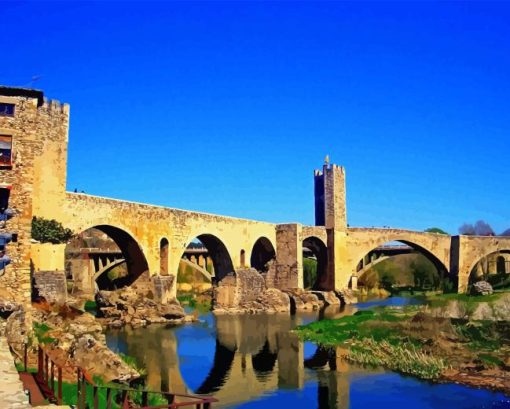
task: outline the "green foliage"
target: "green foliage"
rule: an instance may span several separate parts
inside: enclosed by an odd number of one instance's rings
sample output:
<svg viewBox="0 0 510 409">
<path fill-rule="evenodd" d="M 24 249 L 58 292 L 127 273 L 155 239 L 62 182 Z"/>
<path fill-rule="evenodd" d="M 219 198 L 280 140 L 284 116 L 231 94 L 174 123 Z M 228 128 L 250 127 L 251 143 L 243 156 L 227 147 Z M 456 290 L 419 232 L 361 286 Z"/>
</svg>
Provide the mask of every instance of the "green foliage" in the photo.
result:
<svg viewBox="0 0 510 409">
<path fill-rule="evenodd" d="M 40 344 L 49 344 L 54 342 L 56 338 L 54 338 L 47 336 L 47 332 L 51 329 L 50 327 L 43 323 L 33 322 L 33 331 L 35 336 Z"/>
<path fill-rule="evenodd" d="M 369 271 L 364 274 L 360 280 L 360 284 L 370 289 L 377 287 L 381 287 L 392 293 L 399 292 L 404 287 L 417 291 L 422 291 L 435 290 L 441 287 L 441 279 L 437 270 L 433 263 L 421 254 L 409 254 L 405 255 L 398 255 L 382 261 L 374 265 Z"/>
<path fill-rule="evenodd" d="M 494 367 L 502 367 L 505 365 L 504 362 L 497 357 L 493 355 L 486 353 L 482 353 L 478 355 L 478 359 L 482 360 L 481 361 L 489 366 Z"/>
<path fill-rule="evenodd" d="M 433 263 L 424 256 L 419 253 L 411 263 L 410 268 L 412 272 L 414 279 L 414 287 L 419 290 L 434 289 L 439 288 L 440 282 L 440 278 L 436 268 Z"/>
<path fill-rule="evenodd" d="M 303 258 L 303 271 L 304 287 L 308 289 L 312 287 L 315 283 L 317 278 L 317 260 L 309 258 Z"/>
<path fill-rule="evenodd" d="M 73 232 L 69 229 L 63 227 L 61 223 L 53 219 L 51 220 L 46 219 L 37 217 L 34 216 L 32 220 L 31 234 L 33 239 L 38 241 L 42 243 L 49 243 L 56 244 L 67 243 L 73 236 Z"/>
<path fill-rule="evenodd" d="M 97 306 L 96 302 L 91 300 L 87 300 L 84 305 L 85 312 L 86 311 L 95 311 L 97 310 Z"/>
<path fill-rule="evenodd" d="M 502 341 L 501 332 L 496 323 L 485 321 L 473 321 L 465 322 L 459 321 L 455 323 L 456 331 L 468 344 L 473 351 L 494 351 L 499 349 L 502 345 Z M 509 328 L 504 327 L 504 331 Z"/>
<path fill-rule="evenodd" d="M 397 330 L 386 324 L 405 320 L 409 314 L 400 310 L 380 309 L 359 311 L 352 315 L 343 317 L 337 320 L 324 320 L 315 322 L 305 326 L 299 326 L 296 330 L 301 339 L 329 346 L 341 344 L 347 341 L 358 339 L 372 338 L 377 340 L 381 340 L 385 339 L 389 342 L 398 342 L 401 338 Z M 373 325 L 375 323 L 381 325 Z"/>
<path fill-rule="evenodd" d="M 436 227 L 432 227 L 432 228 L 425 229 L 424 231 L 429 233 L 433 233 L 440 234 L 448 235 L 449 234 L 445 231 L 441 229 Z"/>
<path fill-rule="evenodd" d="M 421 349 L 422 345 L 419 339 L 415 339 L 403 334 L 399 328 L 398 324 L 407 320 L 415 314 L 416 310 L 412 309 L 408 311 L 386 308 L 360 311 L 351 316 L 343 317 L 337 320 L 323 320 L 304 326 L 298 327 L 297 332 L 300 338 L 327 346 L 340 345 L 348 346 L 348 352 L 346 358 L 350 361 L 373 366 L 382 366 L 399 372 L 416 375 L 424 379 L 436 379 L 446 367 L 445 361 L 441 358 L 431 356 Z"/>
<path fill-rule="evenodd" d="M 490 295 L 486 295 L 474 296 L 467 294 L 450 293 L 448 294 L 436 294 L 428 295 L 427 298 L 428 303 L 433 307 L 439 307 L 444 306 L 450 301 L 455 300 L 461 302 L 465 305 L 473 304 L 483 302 L 492 302 L 497 300 L 501 297 L 501 293 L 495 293 Z"/>
<path fill-rule="evenodd" d="M 134 357 L 127 355 L 123 353 L 118 353 L 118 354 L 125 363 L 133 369 L 135 370 L 143 377 L 147 375 L 147 371 L 144 367 L 140 367 Z"/>
</svg>

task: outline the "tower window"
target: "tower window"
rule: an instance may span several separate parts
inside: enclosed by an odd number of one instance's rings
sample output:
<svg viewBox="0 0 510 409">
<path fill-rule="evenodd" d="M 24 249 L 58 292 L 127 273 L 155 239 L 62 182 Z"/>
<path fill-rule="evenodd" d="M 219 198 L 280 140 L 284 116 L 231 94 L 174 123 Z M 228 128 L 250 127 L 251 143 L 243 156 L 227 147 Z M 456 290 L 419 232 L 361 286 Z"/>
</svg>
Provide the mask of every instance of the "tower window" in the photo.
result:
<svg viewBox="0 0 510 409">
<path fill-rule="evenodd" d="M 12 164 L 12 136 L 6 135 L 0 135 L 0 166 L 11 166 Z"/>
<path fill-rule="evenodd" d="M 10 103 L 0 103 L 0 116 L 14 116 L 15 105 Z"/>
</svg>

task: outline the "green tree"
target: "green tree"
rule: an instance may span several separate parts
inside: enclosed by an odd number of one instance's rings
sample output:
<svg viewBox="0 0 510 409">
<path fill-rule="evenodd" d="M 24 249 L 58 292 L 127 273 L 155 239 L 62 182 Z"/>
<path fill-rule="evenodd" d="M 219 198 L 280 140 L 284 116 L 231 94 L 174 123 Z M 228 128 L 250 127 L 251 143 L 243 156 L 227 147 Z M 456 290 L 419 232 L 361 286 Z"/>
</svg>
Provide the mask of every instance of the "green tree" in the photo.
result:
<svg viewBox="0 0 510 409">
<path fill-rule="evenodd" d="M 425 230 L 423 231 L 430 233 L 434 233 L 447 235 L 449 234 L 445 231 L 437 227 L 432 227 Z"/>
<path fill-rule="evenodd" d="M 303 271 L 304 287 L 306 288 L 310 288 L 314 285 L 317 278 L 317 260 L 309 258 L 303 258 Z"/>
<path fill-rule="evenodd" d="M 63 227 L 61 223 L 53 219 L 51 220 L 46 219 L 37 217 L 34 216 L 32 220 L 31 233 L 32 239 L 36 240 L 42 243 L 49 243 L 56 244 L 67 243 L 73 236 L 72 230 Z"/>
</svg>

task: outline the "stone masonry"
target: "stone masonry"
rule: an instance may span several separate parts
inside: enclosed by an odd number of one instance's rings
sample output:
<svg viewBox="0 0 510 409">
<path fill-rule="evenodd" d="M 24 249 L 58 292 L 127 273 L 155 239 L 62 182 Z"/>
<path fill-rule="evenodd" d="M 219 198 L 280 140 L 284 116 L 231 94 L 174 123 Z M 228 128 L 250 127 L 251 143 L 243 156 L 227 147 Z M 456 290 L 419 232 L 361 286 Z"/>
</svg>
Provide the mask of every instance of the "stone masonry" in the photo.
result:
<svg viewBox="0 0 510 409">
<path fill-rule="evenodd" d="M 143 281 L 137 288 L 144 291 L 150 287 L 155 295 L 154 282 L 159 285 L 157 292 L 159 298 L 167 300 L 175 297 L 178 267 L 185 248 L 197 237 L 206 244 L 211 254 L 217 281 L 228 277 L 246 265 L 255 250 L 255 244 L 261 237 L 268 240 L 276 257 L 268 274 L 271 284 L 280 289 L 303 288 L 303 241 L 308 238 L 320 241 L 327 252 L 327 267 L 320 281 L 323 290 L 343 290 L 353 282 L 359 261 L 374 248 L 389 241 L 399 240 L 422 252 L 447 273 L 458 278 L 459 290 L 465 291 L 470 272 L 477 261 L 495 251 L 510 251 L 510 238 L 449 236 L 395 229 L 368 229 L 347 227 L 344 168 L 327 162 L 320 171 L 315 172 L 316 226 L 304 226 L 297 223 L 277 224 L 169 208 L 75 193 L 66 192 L 67 147 L 69 120 L 69 105 L 45 99 L 41 91 L 0 87 L 0 103 L 14 104 L 14 115 L 0 115 L 0 135 L 12 137 L 12 165 L 0 167 L 0 183 L 12 186 L 9 207 L 15 210 L 15 215 L 0 231 L 18 233 L 18 241 L 8 244 L 8 251 L 13 260 L 0 278 L 0 288 L 12 293 L 19 303 L 26 305 L 30 303 L 32 275 L 64 271 L 64 246 L 42 245 L 31 241 L 31 221 L 33 216 L 55 219 L 76 233 L 95 227 L 110 236 L 121 249 L 129 271 L 125 285 Z M 163 282 L 149 279 L 154 276 L 173 277 Z"/>
</svg>

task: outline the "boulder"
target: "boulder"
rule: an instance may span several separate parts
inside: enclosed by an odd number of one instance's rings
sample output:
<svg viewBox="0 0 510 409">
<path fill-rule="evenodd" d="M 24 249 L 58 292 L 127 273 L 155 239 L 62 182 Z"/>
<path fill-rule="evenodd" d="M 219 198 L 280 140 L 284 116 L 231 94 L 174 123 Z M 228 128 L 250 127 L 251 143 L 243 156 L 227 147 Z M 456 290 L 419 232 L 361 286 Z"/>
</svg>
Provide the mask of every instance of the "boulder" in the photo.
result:
<svg viewBox="0 0 510 409">
<path fill-rule="evenodd" d="M 99 291 L 96 295 L 96 303 L 99 308 L 100 316 L 106 321 L 106 325 L 117 327 L 122 324 L 129 324 L 136 327 L 140 326 L 144 326 L 150 323 L 163 323 L 168 322 L 174 323 L 178 320 L 182 320 L 186 315 L 179 303 L 175 300 L 167 304 L 161 304 L 129 288 L 125 288 L 117 291 Z"/>
<path fill-rule="evenodd" d="M 279 290 L 274 288 L 266 289 L 256 300 L 260 305 L 259 309 L 269 312 L 290 312 L 290 301 L 288 295 Z"/>
<path fill-rule="evenodd" d="M 472 285 L 471 291 L 471 295 L 489 295 L 493 293 L 493 289 L 490 283 L 486 281 L 479 281 Z"/>
</svg>

